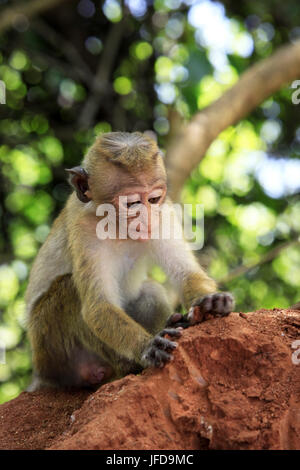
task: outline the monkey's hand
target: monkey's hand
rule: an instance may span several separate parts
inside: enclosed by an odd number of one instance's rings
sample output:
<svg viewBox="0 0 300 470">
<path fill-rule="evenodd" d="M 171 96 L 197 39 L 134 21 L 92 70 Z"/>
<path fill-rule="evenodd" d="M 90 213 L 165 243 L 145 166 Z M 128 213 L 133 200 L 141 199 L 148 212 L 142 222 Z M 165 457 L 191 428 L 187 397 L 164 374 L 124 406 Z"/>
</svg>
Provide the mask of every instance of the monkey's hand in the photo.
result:
<svg viewBox="0 0 300 470">
<path fill-rule="evenodd" d="M 172 314 L 168 319 L 165 326 L 167 327 L 176 328 L 180 327 L 181 328 L 189 328 L 187 327 L 191 326 L 189 320 L 188 321 L 187 315 L 184 315 L 180 313 L 176 312 L 177 313 Z"/>
<path fill-rule="evenodd" d="M 170 328 L 166 328 L 152 338 L 148 345 L 144 351 L 142 357 L 143 363 L 147 366 L 161 368 L 168 362 L 172 360 L 172 356 L 171 352 L 178 347 L 178 343 L 177 343 L 166 338 L 163 336 L 167 335 L 171 337 L 177 337 L 177 338 L 181 336 L 181 329 Z"/>
<path fill-rule="evenodd" d="M 203 322 L 211 317 L 224 317 L 229 315 L 232 311 L 234 307 L 234 299 L 232 294 L 224 292 L 220 292 L 218 293 L 211 294 L 203 297 L 194 301 L 188 313 L 187 318 L 191 326 L 192 325 Z"/>
</svg>

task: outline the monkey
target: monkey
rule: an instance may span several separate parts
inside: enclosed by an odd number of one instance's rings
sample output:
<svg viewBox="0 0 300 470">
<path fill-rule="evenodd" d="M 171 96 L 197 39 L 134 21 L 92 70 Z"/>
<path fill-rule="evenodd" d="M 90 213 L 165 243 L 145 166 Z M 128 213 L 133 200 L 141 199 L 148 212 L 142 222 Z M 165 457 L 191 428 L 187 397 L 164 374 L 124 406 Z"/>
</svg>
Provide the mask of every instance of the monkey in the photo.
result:
<svg viewBox="0 0 300 470">
<path fill-rule="evenodd" d="M 163 211 L 173 206 L 167 194 L 167 177 L 162 153 L 154 140 L 144 133 L 110 132 L 99 135 L 84 157 L 81 165 L 67 170 L 73 191 L 54 223 L 32 266 L 26 294 L 28 336 L 31 343 L 34 379 L 29 391 L 45 387 L 95 387 L 132 373 L 137 373 L 148 367 L 160 368 L 173 359 L 173 351 L 177 348 L 182 329 L 202 321 L 210 316 L 226 316 L 233 310 L 234 300 L 230 293 L 218 292 L 216 284 L 201 267 L 184 238 L 166 239 L 151 236 L 154 220 L 161 220 Z M 148 277 L 152 264 L 160 265 L 181 297 L 184 308 L 189 312 L 187 316 L 173 312 L 164 286 Z M 116 237 L 98 234 L 99 223 L 110 221 L 106 211 L 102 213 L 103 208 L 113 208 L 118 222 L 114 226 Z M 135 237 L 129 237 L 129 228 L 122 232 L 123 222 L 135 224 Z"/>
</svg>

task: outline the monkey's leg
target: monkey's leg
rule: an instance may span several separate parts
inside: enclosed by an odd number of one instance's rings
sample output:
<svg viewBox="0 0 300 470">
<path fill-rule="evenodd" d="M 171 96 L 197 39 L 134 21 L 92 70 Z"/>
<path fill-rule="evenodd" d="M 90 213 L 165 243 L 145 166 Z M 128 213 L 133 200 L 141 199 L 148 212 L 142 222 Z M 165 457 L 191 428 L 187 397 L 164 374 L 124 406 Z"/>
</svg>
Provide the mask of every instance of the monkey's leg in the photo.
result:
<svg viewBox="0 0 300 470">
<path fill-rule="evenodd" d="M 47 293 L 40 298 L 34 307 L 28 323 L 28 332 L 31 343 L 34 369 L 36 375 L 33 383 L 29 390 L 33 390 L 45 386 L 88 386 L 98 384 L 107 380 L 111 374 L 111 370 L 101 355 L 100 346 L 96 353 L 85 347 L 82 340 L 90 334 L 87 327 L 81 318 L 81 306 L 79 297 L 70 275 L 65 275 L 56 279 Z"/>
<path fill-rule="evenodd" d="M 137 298 L 129 302 L 125 308 L 126 312 L 135 320 L 143 326 L 146 330 L 152 334 L 155 334 L 162 330 L 165 326 L 168 318 L 172 313 L 172 308 L 167 296 L 166 291 L 162 285 L 155 281 L 151 280 L 147 280 L 142 285 L 141 289 Z"/>
<path fill-rule="evenodd" d="M 31 390 L 45 386 L 87 386 L 106 382 L 130 373 L 140 372 L 143 368 L 138 360 L 127 357 L 113 345 L 108 346 L 108 342 L 104 343 L 92 330 L 82 318 L 82 305 L 71 275 L 66 275 L 58 278 L 51 286 L 48 292 L 40 298 L 34 307 L 29 320 L 28 331 L 31 342 L 34 368 L 36 375 L 36 379 Z M 111 307 L 99 301 L 99 328 L 115 313 Z M 113 331 L 109 330 L 113 341 L 121 343 L 120 327 Z"/>
</svg>

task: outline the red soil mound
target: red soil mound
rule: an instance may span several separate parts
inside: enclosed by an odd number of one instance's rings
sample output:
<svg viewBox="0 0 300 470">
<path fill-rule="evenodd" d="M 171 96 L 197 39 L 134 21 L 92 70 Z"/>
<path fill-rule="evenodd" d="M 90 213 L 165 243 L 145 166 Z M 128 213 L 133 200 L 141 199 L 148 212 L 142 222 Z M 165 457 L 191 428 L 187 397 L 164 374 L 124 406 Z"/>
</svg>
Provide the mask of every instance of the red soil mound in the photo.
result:
<svg viewBox="0 0 300 470">
<path fill-rule="evenodd" d="M 232 313 L 229 317 L 210 320 L 184 331 L 174 355 L 174 361 L 161 370 L 147 370 L 138 376 L 131 375 L 102 387 L 94 393 L 78 392 L 47 391 L 21 394 L 18 398 L 0 407 L 0 449 L 7 449 L 164 449 L 300 449 L 300 362 L 300 345 L 292 344 L 300 338 L 300 312 L 288 310 L 261 311 L 245 314 Z"/>
</svg>

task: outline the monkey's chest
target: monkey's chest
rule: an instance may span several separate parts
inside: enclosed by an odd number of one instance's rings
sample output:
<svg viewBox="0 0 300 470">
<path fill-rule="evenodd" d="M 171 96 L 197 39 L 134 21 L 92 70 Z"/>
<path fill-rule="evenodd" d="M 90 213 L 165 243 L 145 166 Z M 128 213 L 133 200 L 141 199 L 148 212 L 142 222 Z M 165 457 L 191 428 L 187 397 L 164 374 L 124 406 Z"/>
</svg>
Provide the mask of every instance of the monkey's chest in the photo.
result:
<svg viewBox="0 0 300 470">
<path fill-rule="evenodd" d="M 120 296 L 123 300 L 123 305 L 128 301 L 133 298 L 137 296 L 140 290 L 141 286 L 147 277 L 147 268 L 148 264 L 144 256 L 132 256 L 129 254 L 123 257 L 122 267 L 119 274 L 119 282 Z"/>
<path fill-rule="evenodd" d="M 122 267 L 123 275 L 126 276 L 134 267 L 138 259 L 138 256 L 135 254 L 131 254 L 125 253 L 122 260 Z"/>
<path fill-rule="evenodd" d="M 144 252 L 138 244 L 131 244 L 127 242 L 122 245 L 121 243 L 114 246 L 110 243 L 105 244 L 105 250 L 102 244 L 102 256 L 98 258 L 101 266 L 103 288 L 104 294 L 107 299 L 114 304 L 122 307 L 126 304 L 128 300 L 136 296 L 139 291 L 141 285 L 146 278 L 147 274 L 147 267 L 144 258 Z"/>
</svg>

